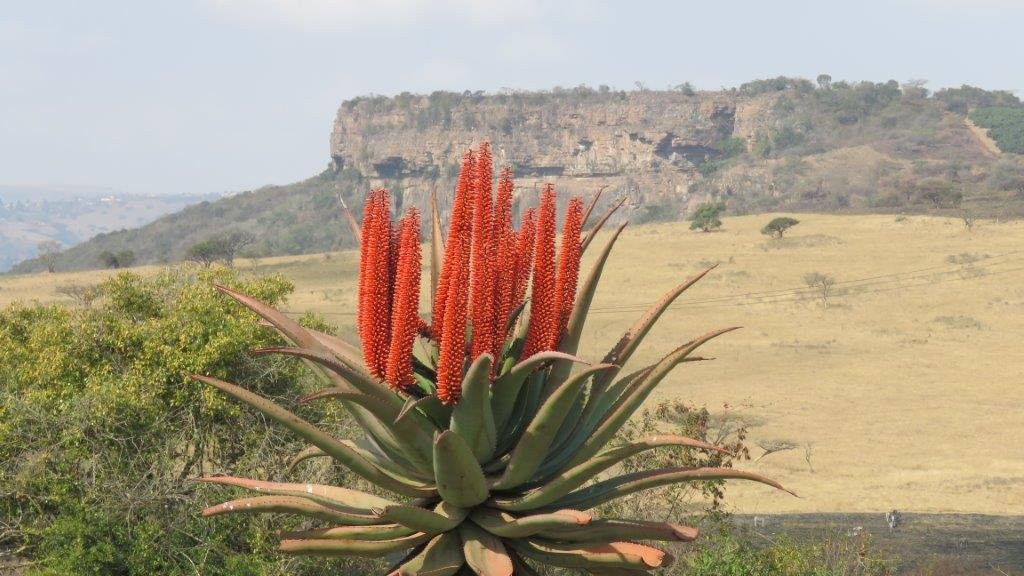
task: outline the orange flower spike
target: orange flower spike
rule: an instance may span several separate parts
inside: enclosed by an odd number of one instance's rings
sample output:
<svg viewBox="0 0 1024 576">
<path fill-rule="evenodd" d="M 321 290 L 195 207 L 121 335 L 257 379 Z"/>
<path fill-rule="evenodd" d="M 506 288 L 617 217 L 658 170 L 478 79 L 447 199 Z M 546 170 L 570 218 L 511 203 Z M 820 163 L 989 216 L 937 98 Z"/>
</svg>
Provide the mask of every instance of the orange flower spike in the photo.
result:
<svg viewBox="0 0 1024 576">
<path fill-rule="evenodd" d="M 468 234 L 471 228 L 472 208 L 471 198 L 475 167 L 475 160 L 472 151 L 467 151 L 462 158 L 462 163 L 453 201 L 449 226 L 446 243 L 447 251 L 442 266 L 432 310 L 432 331 L 437 338 L 442 335 L 445 316 L 445 308 L 448 298 L 448 291 L 451 281 L 453 262 L 452 253 L 461 244 L 460 239 L 463 234 Z"/>
<path fill-rule="evenodd" d="M 493 312 L 494 308 L 493 295 L 495 254 L 492 230 L 493 226 L 492 159 L 489 147 L 489 143 L 485 141 L 480 146 L 477 158 L 474 186 L 474 202 L 471 256 L 471 289 L 469 307 L 470 320 L 472 324 L 471 358 L 475 359 L 479 355 L 492 351 L 493 323 Z"/>
<path fill-rule="evenodd" d="M 361 286 L 359 318 L 359 329 L 365 363 L 371 374 L 380 379 L 384 380 L 387 349 L 390 342 L 390 300 L 393 281 L 391 270 L 391 233 L 389 193 L 382 189 L 373 190 L 368 202 L 370 206 L 368 218 L 364 221 L 360 264 Z"/>
<path fill-rule="evenodd" d="M 451 282 L 446 305 L 440 344 L 439 357 L 437 369 L 437 396 L 444 405 L 456 405 L 461 395 L 462 370 L 465 358 L 466 307 L 468 303 L 469 261 L 468 238 L 455 238 L 455 244 L 449 244 L 450 249 L 446 261 L 451 257 L 452 265 Z"/>
<path fill-rule="evenodd" d="M 492 352 L 496 358 L 505 341 L 507 324 L 512 310 L 515 293 L 517 259 L 516 255 L 517 239 L 511 223 L 514 185 L 512 181 L 510 168 L 506 167 L 502 171 L 499 181 L 493 231 L 495 242 L 494 310 L 492 345 Z M 497 369 L 497 362 L 492 367 Z"/>
<path fill-rule="evenodd" d="M 419 212 L 413 207 L 402 220 L 399 231 L 399 245 L 392 306 L 391 329 L 391 339 L 387 362 L 386 380 L 392 388 L 404 390 L 414 385 L 412 370 L 412 349 L 415 338 L 420 328 L 420 320 L 418 313 L 421 273 L 420 227 L 421 221 Z"/>
<path fill-rule="evenodd" d="M 546 184 L 542 193 L 538 215 L 531 298 L 531 309 L 526 341 L 522 357 L 527 358 L 538 352 L 550 349 L 557 336 L 558 328 L 558 304 L 556 291 L 555 266 L 556 204 L 553 184 Z"/>
<path fill-rule="evenodd" d="M 519 231 L 516 237 L 516 251 L 515 288 L 513 294 L 512 310 L 524 303 L 532 268 L 536 236 L 536 210 L 531 208 L 524 213 Z"/>
<path fill-rule="evenodd" d="M 581 197 L 572 197 L 569 202 L 563 228 L 558 267 L 558 273 L 556 283 L 556 291 L 558 299 L 559 321 L 556 339 L 551 345 L 555 347 L 565 330 L 574 306 L 579 272 L 581 253 L 580 237 L 583 224 L 583 203 Z"/>
</svg>

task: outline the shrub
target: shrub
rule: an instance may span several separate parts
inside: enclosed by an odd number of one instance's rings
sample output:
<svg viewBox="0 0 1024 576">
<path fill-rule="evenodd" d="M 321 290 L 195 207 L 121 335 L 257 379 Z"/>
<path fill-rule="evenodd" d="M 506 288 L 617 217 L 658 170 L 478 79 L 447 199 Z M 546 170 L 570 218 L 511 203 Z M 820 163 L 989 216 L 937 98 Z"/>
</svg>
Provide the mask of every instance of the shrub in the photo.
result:
<svg viewBox="0 0 1024 576">
<path fill-rule="evenodd" d="M 708 232 L 720 228 L 722 224 L 720 217 L 725 210 L 725 206 L 724 202 L 702 203 L 690 218 L 691 222 L 690 229 L 695 230 L 699 229 L 703 232 Z"/>
<path fill-rule="evenodd" d="M 976 109 L 970 115 L 971 120 L 980 126 L 987 129 L 989 136 L 993 138 L 1002 151 L 1017 154 L 1024 154 L 1024 107 L 995 106 Z"/>
<path fill-rule="evenodd" d="M 776 238 L 782 238 L 787 230 L 800 223 L 798 220 L 790 217 L 776 217 L 761 229 L 761 233 Z"/>
</svg>

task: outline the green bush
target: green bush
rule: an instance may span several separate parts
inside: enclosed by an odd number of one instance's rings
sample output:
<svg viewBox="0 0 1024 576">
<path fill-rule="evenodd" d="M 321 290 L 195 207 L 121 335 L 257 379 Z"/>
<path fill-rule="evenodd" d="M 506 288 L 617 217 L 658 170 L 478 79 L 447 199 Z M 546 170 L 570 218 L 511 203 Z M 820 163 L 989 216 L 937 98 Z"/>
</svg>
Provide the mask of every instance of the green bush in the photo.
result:
<svg viewBox="0 0 1024 576">
<path fill-rule="evenodd" d="M 1019 154 L 1024 154 L 1024 107 L 1014 107 L 1000 106 L 975 109 L 970 115 L 971 120 L 980 126 L 987 129 L 989 136 L 995 140 L 1000 149 L 1004 152 Z"/>
<path fill-rule="evenodd" d="M 280 276 L 243 280 L 232 270 L 212 268 L 197 272 L 174 268 L 148 279 L 125 271 L 96 287 L 100 295 L 89 308 L 68 309 L 52 305 L 16 304 L 0 310 L 0 517 L 12 532 L 2 543 L 33 562 L 31 574 L 62 575 L 203 575 L 321 574 L 346 564 L 285 561 L 272 551 L 273 532 L 282 527 L 260 520 L 204 522 L 198 512 L 222 497 L 189 480 L 198 476 L 218 473 L 283 477 L 286 463 L 279 457 L 305 448 L 294 437 L 276 432 L 260 419 L 208 388 L 184 378 L 189 372 L 236 378 L 242 384 L 265 395 L 295 397 L 311 388 L 311 379 L 301 363 L 252 357 L 247 350 L 282 343 L 251 314 L 213 289 L 213 282 L 229 284 L 270 303 L 279 303 L 294 288 Z M 344 470 L 311 467 L 302 469 L 310 480 L 344 483 Z M 345 422 L 329 405 L 296 408 L 307 417 Z"/>
</svg>

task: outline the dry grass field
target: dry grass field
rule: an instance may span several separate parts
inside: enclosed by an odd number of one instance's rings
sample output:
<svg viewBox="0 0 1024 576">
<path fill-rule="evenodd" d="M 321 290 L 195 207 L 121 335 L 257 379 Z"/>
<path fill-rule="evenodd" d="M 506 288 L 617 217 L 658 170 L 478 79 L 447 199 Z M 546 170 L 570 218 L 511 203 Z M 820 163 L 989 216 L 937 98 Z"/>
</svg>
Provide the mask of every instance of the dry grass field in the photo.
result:
<svg viewBox="0 0 1024 576">
<path fill-rule="evenodd" d="M 634 364 L 647 363 L 693 336 L 722 326 L 744 327 L 708 345 L 704 352 L 717 361 L 681 366 L 660 389 L 658 398 L 678 397 L 748 423 L 753 457 L 762 455 L 758 444 L 787 443 L 794 447 L 742 465 L 771 476 L 801 494 L 796 498 L 761 487 L 737 484 L 729 490 L 728 506 L 741 513 L 877 512 L 893 508 L 920 513 L 1024 514 L 1024 356 L 1019 343 L 1024 331 L 1024 222 L 978 222 L 970 233 L 959 220 L 922 217 L 795 215 L 802 221 L 782 240 L 771 240 L 758 232 L 772 215 L 727 218 L 722 232 L 692 233 L 685 223 L 639 226 L 626 230 L 613 255 L 587 327 L 583 355 L 598 360 L 648 305 L 678 281 L 718 262 L 718 269 L 680 298 L 650 337 Z M 335 254 L 239 262 L 241 269 L 283 273 L 293 279 L 298 287 L 288 306 L 290 311 L 316 310 L 343 328 L 352 322 L 356 254 Z M 56 300 L 60 286 L 95 283 L 111 271 L 0 278 L 0 304 L 19 299 Z M 827 306 L 816 290 L 806 287 L 804 276 L 815 271 L 836 278 Z"/>
</svg>

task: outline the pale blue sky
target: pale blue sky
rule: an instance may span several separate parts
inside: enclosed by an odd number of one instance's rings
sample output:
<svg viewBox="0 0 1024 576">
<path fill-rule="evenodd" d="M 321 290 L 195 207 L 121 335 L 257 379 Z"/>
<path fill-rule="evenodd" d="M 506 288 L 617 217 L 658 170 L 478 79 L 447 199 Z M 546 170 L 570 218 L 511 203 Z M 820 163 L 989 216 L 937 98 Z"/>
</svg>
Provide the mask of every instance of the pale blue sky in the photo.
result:
<svg viewBox="0 0 1024 576">
<path fill-rule="evenodd" d="M 809 77 L 825 72 L 840 80 L 928 79 L 930 89 L 966 83 L 994 89 L 1024 90 L 1024 0 L 742 0 L 726 1 L 380 0 L 65 0 L 0 0 L 0 184 L 54 184 L 109 187 L 129 192 L 149 193 L 230 191 L 298 180 L 320 171 L 327 162 L 330 124 L 341 100 L 366 93 L 392 94 L 400 91 L 530 89 L 585 84 L 632 88 L 637 80 L 655 89 L 690 81 L 700 88 L 716 88 L 779 74 Z"/>
</svg>

